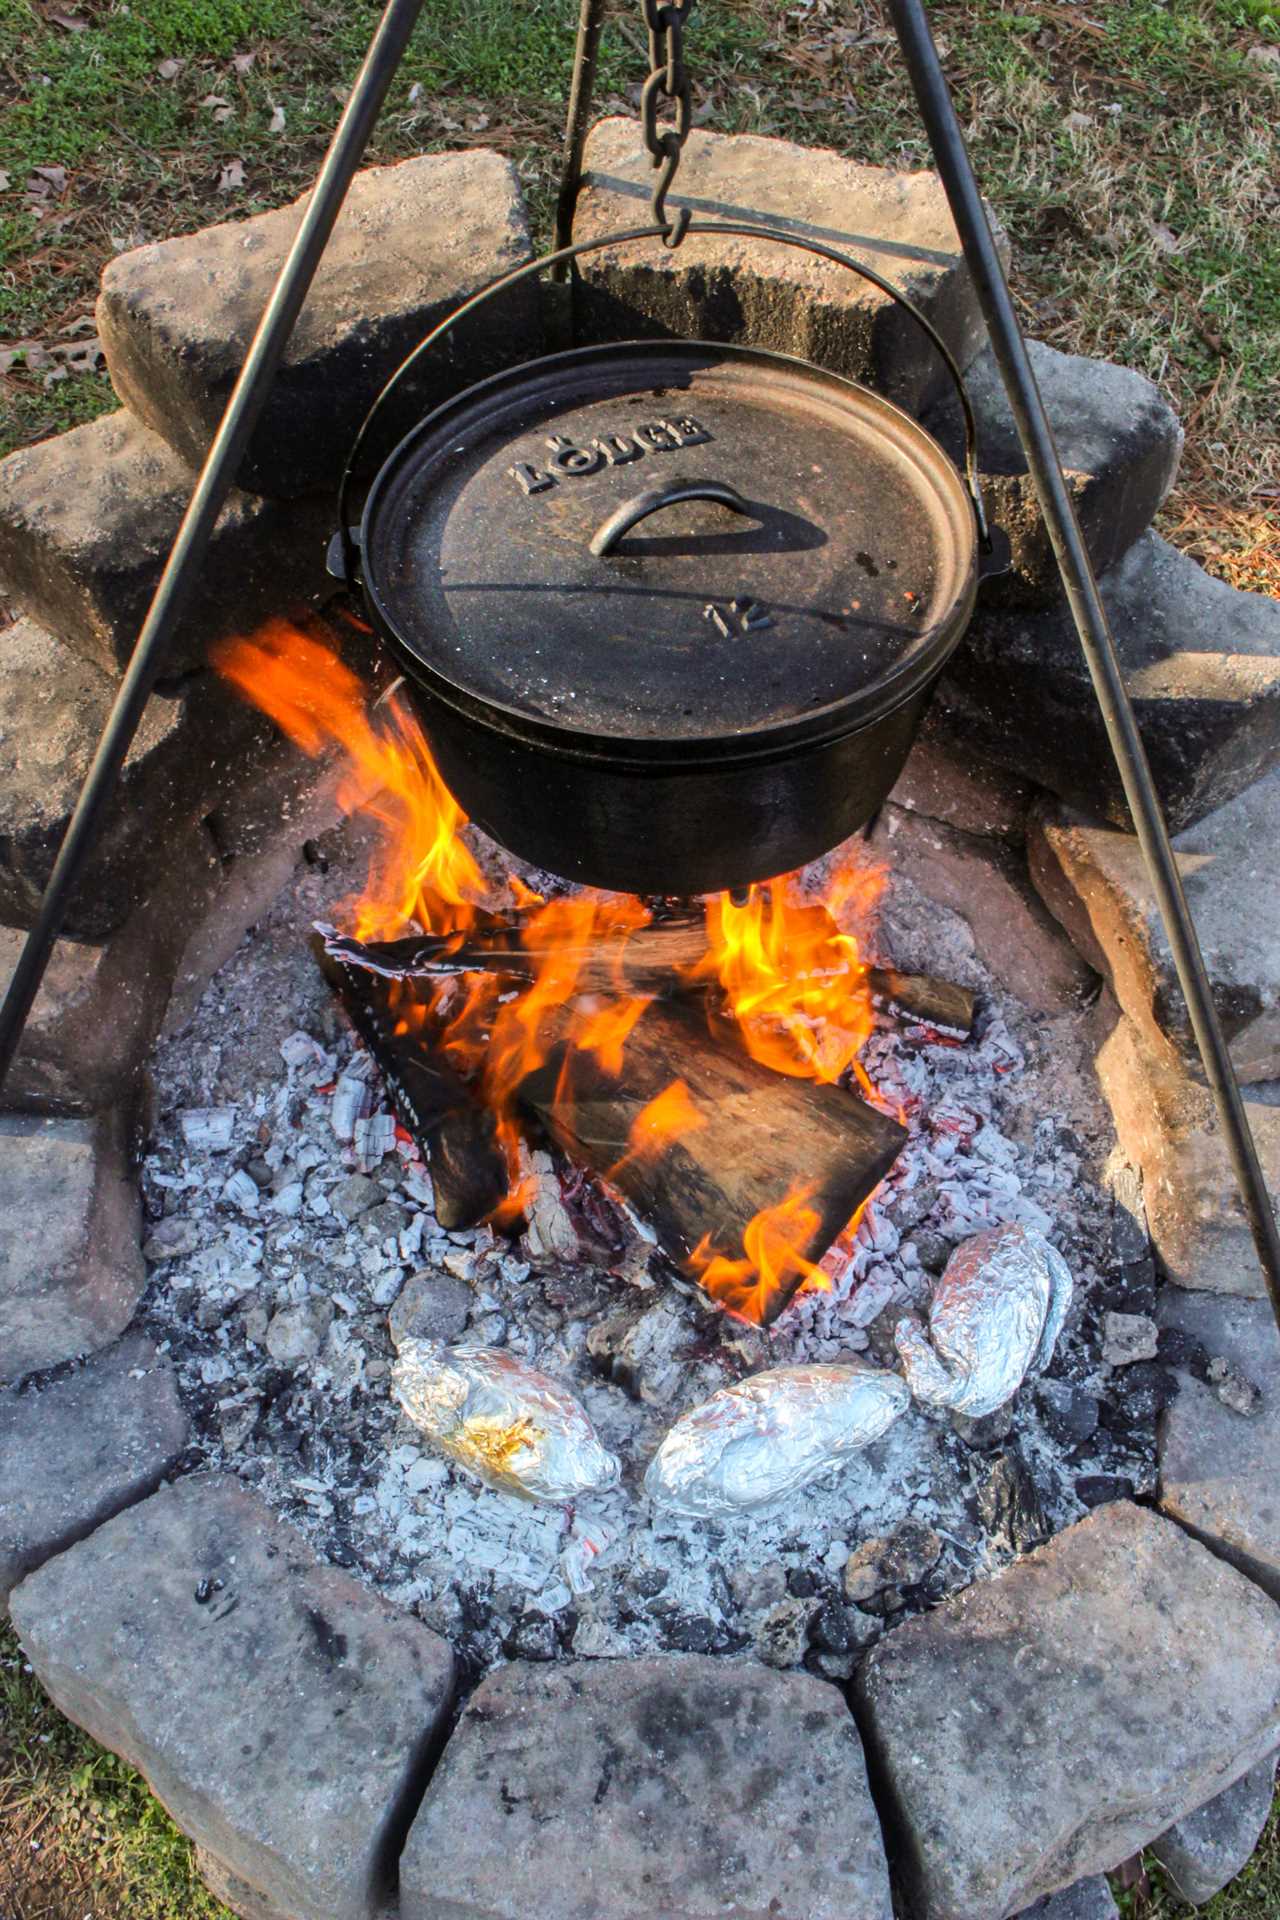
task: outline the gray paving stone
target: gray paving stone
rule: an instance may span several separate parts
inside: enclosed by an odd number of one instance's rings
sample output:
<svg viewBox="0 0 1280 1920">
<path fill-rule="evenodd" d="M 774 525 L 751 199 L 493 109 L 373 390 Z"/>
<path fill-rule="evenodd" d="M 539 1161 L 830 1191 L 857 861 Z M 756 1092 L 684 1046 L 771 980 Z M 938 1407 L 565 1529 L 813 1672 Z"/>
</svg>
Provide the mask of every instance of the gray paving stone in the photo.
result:
<svg viewBox="0 0 1280 1920">
<path fill-rule="evenodd" d="M 1075 1886 L 1044 1898 L 1025 1910 L 1016 1920 L 1119 1920 L 1119 1913 L 1105 1876 L 1097 1875 L 1078 1882 Z"/>
<path fill-rule="evenodd" d="M 297 1920 L 297 1916 L 282 1909 L 276 1902 L 265 1896 L 233 1872 L 204 1847 L 196 1846 L 195 1851 L 195 1866 L 208 1890 L 242 1920 Z M 394 1920 L 394 1909 L 389 1905 L 385 1911 L 385 1920 Z"/>
<path fill-rule="evenodd" d="M 198 1477 L 173 1485 L 120 1515 L 22 1582 L 11 1598 L 12 1617 L 34 1671 L 62 1711 L 141 1770 L 180 1826 L 263 1901 L 295 1920 L 366 1920 L 378 1911 L 390 1884 L 398 1844 L 449 1702 L 454 1664 L 447 1643 L 343 1573 L 318 1564 L 302 1538 L 229 1477 Z"/>
<path fill-rule="evenodd" d="M 22 927 L 31 923 L 116 693 L 114 682 L 33 622 L 22 618 L 0 636 L 0 918 Z M 119 927 L 156 877 L 161 848 L 185 823 L 197 821 L 232 780 L 240 757 L 268 734 L 267 724 L 210 674 L 183 681 L 178 691 L 154 693 L 143 716 L 86 873 L 72 895 L 64 930 L 76 938 L 97 940 Z"/>
<path fill-rule="evenodd" d="M 1184 1898 L 1195 1906 L 1203 1905 L 1240 1873 L 1254 1852 L 1272 1808 L 1276 1782 L 1276 1757 L 1274 1753 L 1223 1793 L 1184 1818 L 1152 1844 L 1152 1850 Z"/>
<path fill-rule="evenodd" d="M 1030 784 L 974 756 L 942 736 L 929 713 L 891 794 L 894 805 L 941 822 L 962 832 L 1017 844 L 1024 842 L 1033 793 Z"/>
<path fill-rule="evenodd" d="M 1150 532 L 1101 581 L 1121 663 L 1160 795 L 1174 832 L 1205 818 L 1280 763 L 1280 601 L 1232 589 Z M 939 696 L 949 738 L 1046 788 L 1072 805 L 1128 829 L 1128 813 L 1073 625 L 1063 602 L 1043 612 L 979 610 L 942 683 Z"/>
<path fill-rule="evenodd" d="M 402 1920 L 533 1920 L 696 1920 L 733 1913 L 745 1920 L 890 1920 L 890 1894 L 878 1822 L 867 1788 L 861 1743 L 839 1691 L 809 1676 L 696 1655 L 550 1665 L 515 1663 L 490 1673 L 472 1697 L 431 1782 L 401 1858 Z"/>
<path fill-rule="evenodd" d="M 1033 1009 L 1053 1013 L 1084 1002 L 1096 988 L 1096 975 L 1061 932 L 1027 880 L 1021 856 L 992 838 L 967 833 L 889 802 L 882 808 L 869 844 L 889 862 L 893 875 L 913 882 L 929 899 L 959 914 L 970 928 L 977 953 L 999 984 Z"/>
<path fill-rule="evenodd" d="M 1109 362 L 1063 353 L 1034 340 L 1027 343 L 1032 366 L 1053 430 L 1084 537 L 1097 573 L 1114 566 L 1151 523 L 1175 479 L 1184 437 L 1176 415 L 1157 387 L 1135 371 Z M 1042 605 L 1061 596 L 1060 577 L 995 361 L 988 346 L 967 371 L 966 382 L 977 419 L 983 492 L 989 518 L 1010 536 L 1013 570 L 983 589 L 988 603 Z M 943 400 L 924 422 L 956 458 L 963 449 L 958 404 Z"/>
<path fill-rule="evenodd" d="M 120 411 L 12 454 L 0 463 L 0 585 L 11 600 L 83 657 L 115 674 L 126 664 L 195 483 L 195 474 L 167 443 L 127 411 Z M 250 631 L 269 615 L 285 613 L 326 586 L 325 553 L 335 514 L 331 494 L 287 504 L 233 492 L 219 519 L 195 595 L 173 639 L 165 667 L 166 676 L 202 666 L 210 644 L 230 634 Z"/>
<path fill-rule="evenodd" d="M 1134 1022 L 1117 1015 L 1108 995 L 1099 1007 L 1099 1020 L 1106 1033 L 1094 1056 L 1099 1082 L 1110 1107 L 1124 1159 L 1141 1170 L 1143 1197 L 1152 1243 L 1169 1277 L 1179 1286 L 1258 1298 L 1265 1289 L 1210 1093 L 1172 1047 L 1151 1045 Z M 1272 1199 L 1280 1195 L 1280 1106 L 1273 1104 L 1271 1087 L 1245 1088 L 1245 1106 Z"/>
<path fill-rule="evenodd" d="M 1159 1430 L 1161 1508 L 1280 1601 L 1280 1494 L 1277 1490 L 1277 1463 L 1280 1459 L 1280 1345 L 1268 1301 L 1226 1300 L 1167 1288 L 1160 1298 L 1159 1317 L 1163 1328 L 1187 1335 L 1214 1357 L 1224 1357 L 1261 1390 L 1261 1404 L 1254 1415 L 1243 1415 L 1223 1405 L 1210 1386 L 1184 1369 L 1179 1372 L 1180 1393 L 1162 1414 Z"/>
<path fill-rule="evenodd" d="M 0 1112 L 0 1384 L 99 1350 L 117 1337 L 130 1321 L 146 1281 L 139 1245 L 137 1190 L 112 1119 L 54 1118 Z"/>
<path fill-rule="evenodd" d="M 0 1393 L 0 1604 L 24 1575 L 79 1540 L 104 1521 L 153 1491 L 176 1464 L 188 1440 L 188 1420 L 179 1402 L 172 1367 L 143 1336 L 129 1335 L 82 1366 L 45 1384 Z"/>
<path fill-rule="evenodd" d="M 1177 837 L 1174 848 L 1239 1078 L 1248 1083 L 1280 1078 L 1280 863 L 1273 854 L 1280 841 L 1280 773 L 1278 769 Z M 1040 895 L 1086 957 L 1107 976 L 1123 1009 L 1155 1043 L 1170 1039 L 1192 1064 L 1199 1058 L 1155 899 L 1136 836 L 1095 825 L 1068 810 L 1059 810 L 1034 823 L 1029 842 L 1029 865 Z"/>
<path fill-rule="evenodd" d="M 288 499 L 334 486 L 358 426 L 372 401 L 398 363 L 464 296 L 530 255 L 528 227 L 514 166 L 494 151 L 426 155 L 357 174 L 237 478 L 242 488 Z M 190 463 L 198 464 L 212 439 L 277 273 L 301 219 L 305 198 L 280 209 L 118 255 L 105 269 L 96 319 L 113 383 L 122 401 Z M 531 357 L 541 349 L 537 289 L 527 281 L 471 322 L 416 385 L 417 411 L 511 359 Z"/>
<path fill-rule="evenodd" d="M 128 1091 L 163 1005 L 162 985 L 150 971 L 120 970 L 112 945 L 59 939 L 23 1033 L 22 1044 L 4 1083 L 4 1106 L 40 1112 L 88 1114 L 128 1098 Z M 6 992 L 26 936 L 21 929 L 0 926 L 0 998 Z"/>
<path fill-rule="evenodd" d="M 876 288 L 833 263 L 767 241 L 690 238 L 672 252 L 656 241 L 609 248 L 580 259 L 574 321 L 580 340 L 670 335 L 744 343 L 794 354 L 852 378 L 874 380 L 907 406 L 924 405 L 944 390 L 948 379 L 935 351 L 910 316 Z M 759 220 L 856 256 L 901 288 L 933 320 L 963 368 L 971 361 L 986 335 L 940 182 L 933 172 L 900 173 L 850 161 L 831 151 L 753 135 L 720 135 L 694 129 L 685 148 L 670 207 L 688 206 L 695 218 Z M 575 242 L 646 224 L 654 179 L 637 120 L 615 116 L 593 126 L 585 148 L 585 175 L 574 223 Z"/>
<path fill-rule="evenodd" d="M 871 1652 L 854 1681 L 858 1718 L 893 1818 L 896 1855 L 917 1920 L 1005 1920 L 1037 1899 L 1120 1863 L 1205 1799 L 1225 1789 L 1275 1747 L 1280 1736 L 1280 1608 L 1163 1517 L 1122 1501 L 1106 1505 L 1006 1570 L 889 1633 Z"/>
</svg>

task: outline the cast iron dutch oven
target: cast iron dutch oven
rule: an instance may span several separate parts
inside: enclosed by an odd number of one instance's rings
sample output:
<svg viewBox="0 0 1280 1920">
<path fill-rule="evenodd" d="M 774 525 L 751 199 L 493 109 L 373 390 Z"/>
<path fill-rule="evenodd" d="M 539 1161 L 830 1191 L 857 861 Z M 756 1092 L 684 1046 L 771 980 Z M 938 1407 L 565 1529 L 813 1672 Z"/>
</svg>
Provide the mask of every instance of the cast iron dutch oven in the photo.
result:
<svg viewBox="0 0 1280 1920">
<path fill-rule="evenodd" d="M 572 880 L 637 893 L 694 893 L 738 886 L 803 865 L 866 823 L 894 786 L 934 684 L 969 621 L 979 572 L 975 498 L 948 457 L 916 421 L 880 395 L 802 362 L 755 349 L 657 340 L 586 348 L 542 359 L 474 386 L 418 424 L 384 464 L 367 495 L 357 546 L 367 614 L 398 663 L 447 783 L 467 814 L 517 856 Z"/>
</svg>

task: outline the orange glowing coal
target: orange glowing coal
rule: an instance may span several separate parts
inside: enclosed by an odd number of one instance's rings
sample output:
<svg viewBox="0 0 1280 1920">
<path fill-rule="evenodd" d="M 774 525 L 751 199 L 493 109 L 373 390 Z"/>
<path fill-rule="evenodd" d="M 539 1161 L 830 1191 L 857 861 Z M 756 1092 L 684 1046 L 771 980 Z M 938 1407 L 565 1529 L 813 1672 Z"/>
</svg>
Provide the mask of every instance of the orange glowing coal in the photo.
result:
<svg viewBox="0 0 1280 1920">
<path fill-rule="evenodd" d="M 362 940 L 386 940 L 413 933 L 463 936 L 476 927 L 510 926 L 514 902 L 520 942 L 538 959 L 534 980 L 516 989 L 509 977 L 473 971 L 392 999 L 400 1033 L 414 1033 L 480 1089 L 494 1114 L 513 1186 L 501 1220 L 511 1224 L 520 1208 L 517 1093 L 554 1053 L 561 1060 L 556 1101 L 572 1102 L 574 1061 L 586 1053 L 610 1079 L 624 1075 L 627 1043 L 650 1001 L 628 990 L 623 961 L 629 937 L 652 920 L 648 907 L 631 896 L 586 891 L 545 900 L 513 875 L 495 888 L 465 837 L 466 818 L 443 783 L 417 719 L 394 692 L 376 700 L 330 645 L 284 620 L 273 620 L 249 638 L 223 644 L 214 658 L 217 669 L 309 756 L 341 751 L 340 805 L 373 818 L 380 828 L 365 886 L 341 911 L 348 930 Z M 821 902 L 805 900 L 787 880 L 751 888 L 741 905 L 724 893 L 706 901 L 707 951 L 692 975 L 719 988 L 754 1058 L 782 1073 L 833 1082 L 850 1069 L 867 1085 L 857 1056 L 873 1025 L 865 964 L 849 921 L 867 925 L 883 882 L 882 871 L 851 861 L 837 872 Z M 809 1190 L 795 1189 L 751 1220 L 737 1254 L 701 1243 L 688 1262 L 706 1290 L 733 1312 L 759 1323 L 780 1286 L 830 1284 L 805 1254 L 820 1224 Z M 685 1083 L 677 1078 L 637 1115 L 617 1175 L 638 1158 L 652 1162 L 704 1123 Z M 616 961 L 612 992 L 601 994 L 598 965 L 586 992 L 580 976 L 587 956 L 603 949 Z"/>
</svg>

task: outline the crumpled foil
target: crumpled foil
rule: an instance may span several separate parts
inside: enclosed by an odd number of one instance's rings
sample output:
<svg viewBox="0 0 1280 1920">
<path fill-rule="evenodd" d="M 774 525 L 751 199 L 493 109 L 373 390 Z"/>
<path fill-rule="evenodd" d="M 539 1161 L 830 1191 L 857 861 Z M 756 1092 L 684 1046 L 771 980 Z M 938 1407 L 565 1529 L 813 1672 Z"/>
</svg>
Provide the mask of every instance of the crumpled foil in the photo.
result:
<svg viewBox="0 0 1280 1920">
<path fill-rule="evenodd" d="M 720 1391 L 674 1423 L 645 1474 L 644 1488 L 655 1504 L 689 1516 L 723 1516 L 760 1506 L 801 1488 L 883 1434 L 911 1401 L 905 1383 L 896 1375 L 859 1363 L 850 1365 L 810 1365 L 768 1370 Z"/>
<path fill-rule="evenodd" d="M 923 1404 L 977 1418 L 995 1411 L 1013 1397 L 1029 1372 L 1042 1370 L 1052 1355 L 1071 1302 L 1074 1282 L 1066 1262 L 1040 1233 L 1015 1223 L 983 1232 L 955 1248 L 930 1303 L 928 1337 L 917 1323 L 903 1319 L 895 1329 L 895 1342 L 913 1396 Z"/>
<path fill-rule="evenodd" d="M 472 1347 L 447 1348 L 427 1339 L 406 1339 L 401 1345 L 392 1372 L 392 1388 L 409 1419 L 443 1452 L 493 1488 L 537 1501 L 560 1503 L 615 1485 L 621 1472 L 618 1460 L 601 1444 L 583 1407 L 550 1377 L 501 1350 Z"/>
</svg>

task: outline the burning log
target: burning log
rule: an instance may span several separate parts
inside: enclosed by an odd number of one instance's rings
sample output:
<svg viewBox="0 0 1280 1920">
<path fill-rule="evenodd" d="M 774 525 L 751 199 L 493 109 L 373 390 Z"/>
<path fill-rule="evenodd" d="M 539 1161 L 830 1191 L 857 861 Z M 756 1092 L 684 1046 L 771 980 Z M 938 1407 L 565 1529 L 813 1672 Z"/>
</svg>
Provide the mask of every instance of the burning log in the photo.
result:
<svg viewBox="0 0 1280 1920">
<path fill-rule="evenodd" d="M 708 978 L 692 972 L 708 953 L 703 918 L 701 914 L 658 921 L 632 930 L 624 937 L 602 937 L 586 947 L 559 946 L 555 951 L 562 960 L 577 964 L 579 990 L 672 999 L 707 991 Z M 534 983 L 552 950 L 522 941 L 519 915 L 504 924 L 491 925 L 482 933 L 427 935 L 367 944 L 338 934 L 327 937 L 328 953 L 391 979 L 444 978 L 477 972 L 499 973 L 522 985 Z M 866 969 L 866 984 L 875 1004 L 965 1038 L 972 1032 L 976 1007 L 975 994 L 961 986 L 933 977 L 873 966 Z M 833 968 L 821 977 L 835 977 Z"/>
<path fill-rule="evenodd" d="M 911 1019 L 966 1038 L 972 1033 L 976 1009 L 976 997 L 972 991 L 934 976 L 904 973 L 892 968 L 870 967 L 867 976 L 869 988 L 877 1004 L 893 1008 Z"/>
<path fill-rule="evenodd" d="M 378 975 L 328 950 L 323 937 L 315 935 L 310 945 L 322 972 L 383 1068 L 401 1121 L 428 1152 L 437 1220 L 448 1230 L 476 1225 L 498 1207 L 508 1191 L 508 1170 L 497 1138 L 493 1116 L 479 1101 L 469 1084 L 434 1051 L 424 1024 L 428 1016 L 427 994 L 406 979 L 395 1003 Z M 406 1019 L 406 999 L 423 1017 L 413 1022 Z"/>
<path fill-rule="evenodd" d="M 747 1055 L 733 1027 L 684 1001 L 653 1001 L 629 1033 L 622 1077 L 607 1073 L 593 1053 L 553 1042 L 545 1062 L 521 1083 L 517 1098 L 569 1155 L 607 1177 L 651 1227 L 663 1249 L 725 1304 L 764 1325 L 771 1323 L 891 1167 L 907 1138 L 905 1128 L 843 1087 L 777 1073 Z"/>
<path fill-rule="evenodd" d="M 621 1077 L 571 1037 L 574 1009 L 568 1005 L 549 1016 L 542 1060 L 517 1088 L 517 1102 L 572 1158 L 606 1177 L 651 1227 L 662 1249 L 732 1308 L 769 1325 L 891 1167 L 907 1137 L 902 1126 L 843 1087 L 778 1073 L 749 1056 L 731 1022 L 713 1018 L 691 1001 L 653 999 L 628 1033 Z M 406 1019 L 403 995 L 416 981 L 363 965 L 359 942 L 316 940 L 315 949 L 327 977 L 385 1068 L 402 1120 L 427 1145 L 440 1218 L 442 1203 L 471 1221 L 493 1211 L 507 1193 L 507 1174 L 491 1117 L 461 1077 L 429 1054 L 430 1033 Z M 388 943 L 421 951 L 423 941 Z"/>
</svg>

